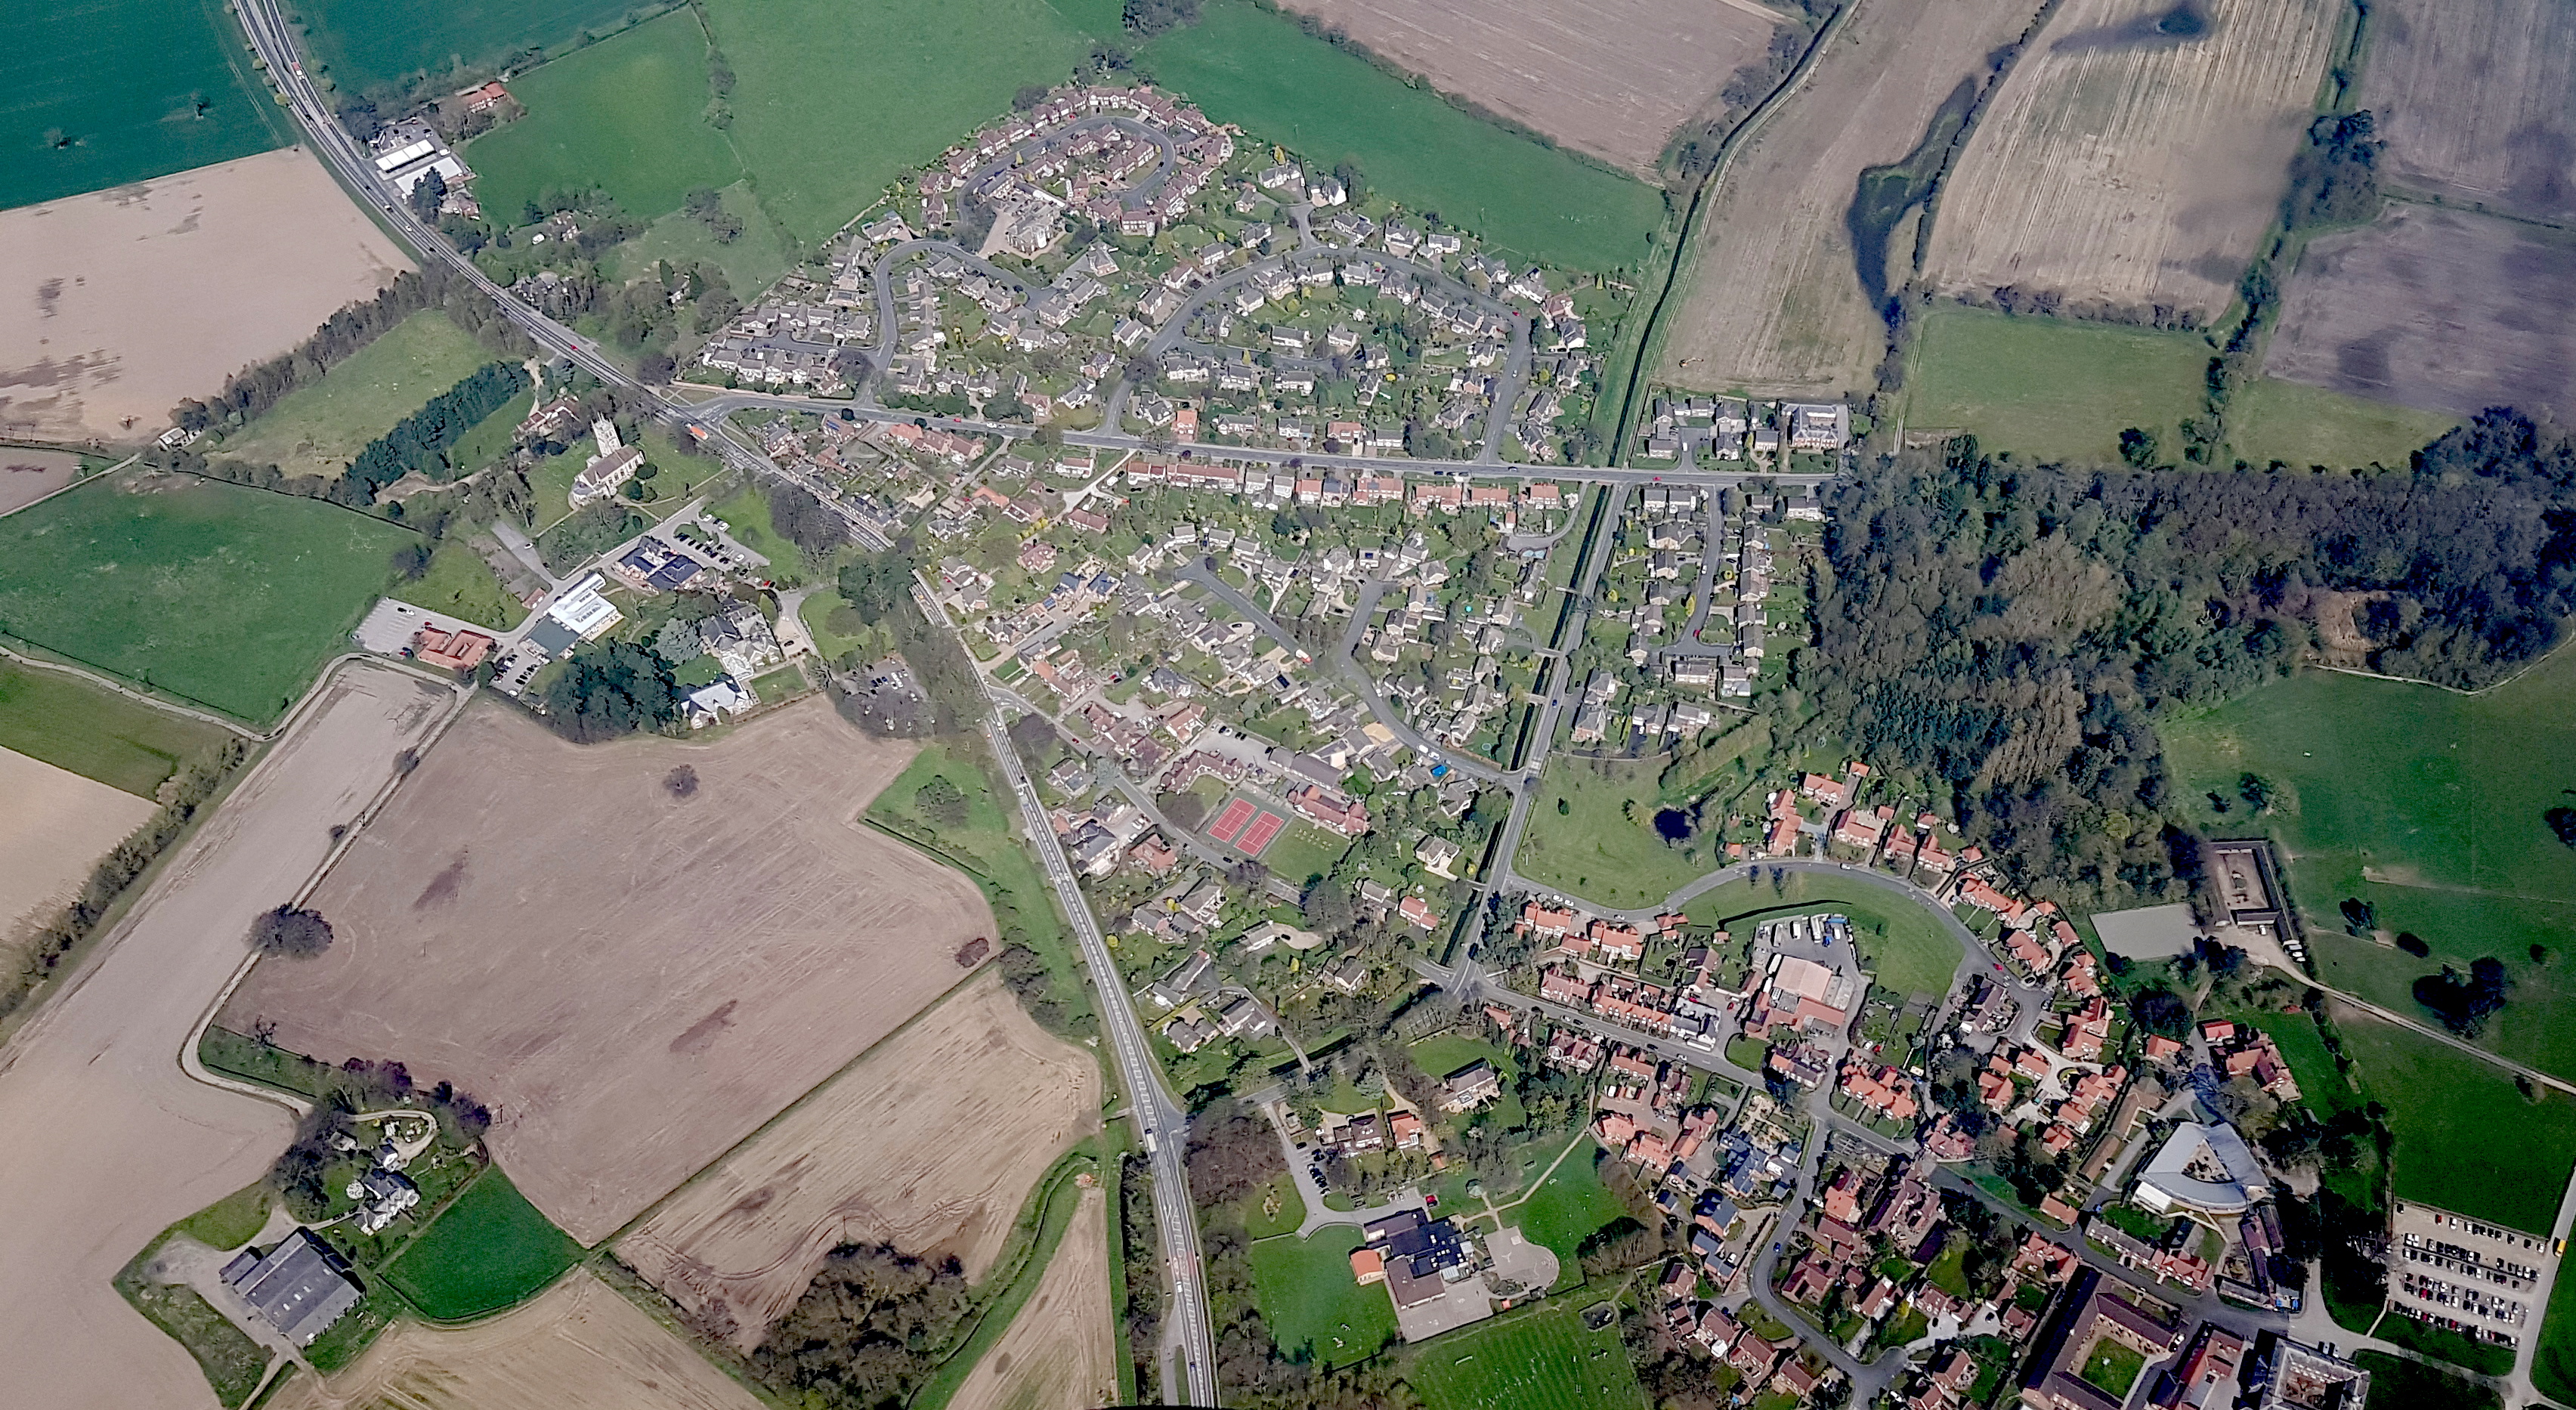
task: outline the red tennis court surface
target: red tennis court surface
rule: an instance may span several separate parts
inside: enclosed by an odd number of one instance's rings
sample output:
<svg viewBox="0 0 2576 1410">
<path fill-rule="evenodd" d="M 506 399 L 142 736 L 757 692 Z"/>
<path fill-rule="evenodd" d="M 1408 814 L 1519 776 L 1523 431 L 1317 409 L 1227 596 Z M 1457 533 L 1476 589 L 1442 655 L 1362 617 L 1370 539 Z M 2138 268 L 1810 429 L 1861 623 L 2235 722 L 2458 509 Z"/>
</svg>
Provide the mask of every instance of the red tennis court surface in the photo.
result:
<svg viewBox="0 0 2576 1410">
<path fill-rule="evenodd" d="M 1247 855 L 1257 856 L 1278 837 L 1287 825 L 1286 820 L 1279 815 L 1265 811 L 1245 832 L 1235 845 Z"/>
<path fill-rule="evenodd" d="M 1222 844 L 1232 842 L 1256 813 L 1255 805 L 1239 798 L 1229 802 L 1208 830 L 1210 836 Z"/>
</svg>

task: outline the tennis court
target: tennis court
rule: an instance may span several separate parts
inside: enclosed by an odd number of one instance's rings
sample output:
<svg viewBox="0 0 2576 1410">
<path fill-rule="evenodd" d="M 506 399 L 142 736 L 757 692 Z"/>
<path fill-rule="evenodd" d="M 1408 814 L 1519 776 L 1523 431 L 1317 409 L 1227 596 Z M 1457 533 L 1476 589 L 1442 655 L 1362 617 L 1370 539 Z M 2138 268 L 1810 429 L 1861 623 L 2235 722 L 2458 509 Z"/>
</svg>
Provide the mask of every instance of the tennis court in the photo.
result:
<svg viewBox="0 0 2576 1410">
<path fill-rule="evenodd" d="M 1238 797 L 1228 803 L 1208 830 L 1209 836 L 1221 843 L 1232 843 L 1257 811 L 1253 804 Z"/>
<path fill-rule="evenodd" d="M 1277 814 L 1265 811 L 1244 832 L 1235 845 L 1248 856 L 1258 856 L 1275 840 L 1287 825 L 1286 819 Z"/>
</svg>

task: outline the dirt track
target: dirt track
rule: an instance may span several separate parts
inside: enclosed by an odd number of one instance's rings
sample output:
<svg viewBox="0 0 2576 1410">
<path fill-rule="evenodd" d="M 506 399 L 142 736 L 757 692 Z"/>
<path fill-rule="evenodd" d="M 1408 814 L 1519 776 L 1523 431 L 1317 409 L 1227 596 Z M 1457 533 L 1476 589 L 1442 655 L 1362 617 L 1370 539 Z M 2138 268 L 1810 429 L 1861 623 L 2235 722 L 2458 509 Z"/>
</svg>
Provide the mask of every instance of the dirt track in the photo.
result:
<svg viewBox="0 0 2576 1410">
<path fill-rule="evenodd" d="M 73 899 L 95 862 L 155 813 L 154 803 L 24 755 L 0 748 L 0 822 L 0 940 L 4 940 Z"/>
<path fill-rule="evenodd" d="M 971 880 L 860 824 L 859 814 L 917 750 L 862 736 L 819 699 L 760 718 L 713 745 L 647 737 L 579 748 L 496 702 L 474 706 L 331 873 L 312 901 L 337 926 L 338 942 L 318 960 L 262 963 L 226 1008 L 226 1025 L 241 1031 L 268 1017 L 282 1046 L 323 1058 L 400 1057 L 423 1080 L 452 1079 L 495 1109 L 494 1153 L 529 1199 L 587 1245 L 609 1235 L 965 977 L 954 956 L 972 938 L 994 934 L 992 914 Z M 698 780 L 690 796 L 676 797 L 664 780 L 684 764 Z"/>
<path fill-rule="evenodd" d="M 1003 1335 L 972 1370 L 949 1403 L 950 1410 L 1078 1410 L 1116 1403 L 1115 1340 L 1110 1305 L 1104 1192 L 1085 1189 L 1064 1238 L 1032 1296 Z"/>
<path fill-rule="evenodd" d="M 476 1326 L 446 1330 L 403 1321 L 382 1335 L 355 1363 L 325 1383 L 302 1375 L 274 1402 L 273 1410 L 643 1410 L 759 1410 L 760 1402 L 661 1325 L 587 1272 L 576 1272 L 527 1305 Z"/>
<path fill-rule="evenodd" d="M 1068 1145 L 1098 1128 L 1099 1066 L 1093 1054 L 1038 1029 L 989 968 L 985 975 L 893 1038 L 660 1207 L 616 1245 L 622 1258 L 674 1298 L 737 1323 L 736 1342 L 747 1352 L 807 1287 L 827 1251 L 841 1243 L 883 1239 L 916 1253 L 954 1253 L 973 1279 L 988 1271 L 1036 1179 Z"/>
<path fill-rule="evenodd" d="M 344 304 L 371 296 L 410 264 L 303 148 L 287 148 L 137 184 L 0 213 L 0 265 L 9 283 L 0 293 L 0 432 L 46 439 L 144 440 L 161 430 L 178 401 L 211 393 L 239 368 L 293 347 Z"/>
<path fill-rule="evenodd" d="M 1740 65 L 1760 58 L 1780 19 L 1750 0 L 1600 0 L 1574 7 L 1541 0 L 1293 0 L 1289 7 L 1339 27 L 1374 52 L 1430 79 L 1436 88 L 1465 97 L 1572 147 L 1649 176 L 1673 131 L 1707 104 Z"/>
<path fill-rule="evenodd" d="M 181 1074 L 176 1057 L 205 1007 L 237 968 L 251 916 L 290 897 L 327 855 L 330 826 L 351 819 L 388 778 L 396 753 L 415 742 L 446 704 L 445 693 L 395 671 L 357 666 L 338 674 L 325 697 L 254 770 L 129 919 L 91 972 L 13 1040 L 0 1061 L 0 1130 L 13 1134 L 0 1153 L 0 1206 L 19 1213 L 0 1227 L 0 1366 L 8 1367 L 7 1400 L 50 1410 L 164 1410 L 214 1403 L 187 1352 L 126 1306 L 109 1284 L 116 1271 L 164 1226 L 259 1178 L 289 1136 L 292 1120 L 282 1107 L 198 1084 Z"/>
<path fill-rule="evenodd" d="M 1898 162 L 1919 143 L 1936 110 L 1965 77 L 1986 75 L 1988 54 L 2017 38 L 2037 11 L 2040 0 L 1861 0 L 1861 9 L 1838 33 L 1801 89 L 1737 152 L 1704 216 L 1691 286 L 1656 376 L 1681 385 L 1716 390 L 1741 387 L 1755 393 L 1833 396 L 1867 389 L 1886 344 L 1886 328 L 1861 288 L 1846 220 L 1863 168 Z"/>
</svg>

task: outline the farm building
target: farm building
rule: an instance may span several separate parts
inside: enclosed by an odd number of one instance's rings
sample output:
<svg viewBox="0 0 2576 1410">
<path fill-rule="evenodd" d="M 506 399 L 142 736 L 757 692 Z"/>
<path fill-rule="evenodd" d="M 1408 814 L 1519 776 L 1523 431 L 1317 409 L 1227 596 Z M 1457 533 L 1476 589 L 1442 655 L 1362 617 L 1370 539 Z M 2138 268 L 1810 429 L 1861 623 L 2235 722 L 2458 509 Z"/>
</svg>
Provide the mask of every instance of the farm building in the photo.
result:
<svg viewBox="0 0 2576 1410">
<path fill-rule="evenodd" d="M 362 1292 L 341 1258 L 309 1230 L 299 1228 L 264 1256 L 246 1248 L 222 1269 L 222 1281 L 241 1295 L 261 1317 L 298 1346 L 306 1346 L 361 1300 Z"/>
</svg>

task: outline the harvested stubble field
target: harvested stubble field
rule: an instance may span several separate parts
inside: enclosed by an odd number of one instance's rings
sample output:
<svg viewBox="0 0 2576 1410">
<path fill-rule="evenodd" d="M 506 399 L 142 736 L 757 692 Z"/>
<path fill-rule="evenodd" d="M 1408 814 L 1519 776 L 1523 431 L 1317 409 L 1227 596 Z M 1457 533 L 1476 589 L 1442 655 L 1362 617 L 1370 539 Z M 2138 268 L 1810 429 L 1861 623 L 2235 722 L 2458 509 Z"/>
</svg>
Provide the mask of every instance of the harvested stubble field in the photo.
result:
<svg viewBox="0 0 2576 1410">
<path fill-rule="evenodd" d="M 464 716 L 325 880 L 311 903 L 335 923 L 338 942 L 318 960 L 262 963 L 233 996 L 221 1021 L 240 1032 L 273 1018 L 279 1045 L 329 1061 L 400 1053 L 425 1080 L 452 1079 L 494 1107 L 493 1151 L 533 1203 L 586 1245 L 596 1244 L 959 982 L 958 951 L 994 924 L 973 883 L 860 824 L 860 811 L 909 762 L 915 747 L 868 740 L 818 700 L 762 718 L 714 745 L 645 737 L 586 748 L 567 744 L 509 707 L 485 702 Z M 697 781 L 683 798 L 665 782 L 684 765 Z"/>
<path fill-rule="evenodd" d="M 2400 204 L 2367 229 L 2325 235 L 2309 244 L 2287 286 L 2281 325 L 2266 351 L 2265 370 L 2271 376 L 2379 400 L 2466 416 L 2490 405 L 2511 404 L 2532 412 L 2576 413 L 2576 237 L 2489 217 Z"/>
<path fill-rule="evenodd" d="M 344 1372 L 325 1381 L 302 1376 L 273 1402 L 273 1410 L 591 1410 L 760 1410 L 761 1402 L 633 1304 L 586 1272 L 578 1272 L 523 1308 L 470 1327 L 446 1330 L 404 1320 L 385 1333 Z"/>
<path fill-rule="evenodd" d="M 0 302 L 0 431 L 36 439 L 140 441 L 158 432 L 179 400 L 211 393 L 235 370 L 299 343 L 342 305 L 372 296 L 410 263 L 301 148 L 270 152 L 156 180 L 0 213 L 0 264 L 11 284 Z"/>
<path fill-rule="evenodd" d="M 2368 54 L 2360 100 L 2377 118 L 2384 178 L 2395 184 L 2529 218 L 2558 222 L 2576 218 L 2576 7 L 2559 0 L 2379 0 L 2371 6 Z"/>
<path fill-rule="evenodd" d="M 2261 235 L 2276 218 L 2289 162 L 2303 139 L 2345 6 L 2338 0 L 2206 0 L 2204 33 L 2161 37 L 2133 0 L 2068 0 L 1991 100 L 1943 193 L 1925 268 L 1937 292 L 1982 292 L 2005 286 L 2060 293 L 2072 304 L 2194 311 L 2207 321 L 2225 310 Z"/>
<path fill-rule="evenodd" d="M 1118 1383 L 1107 1265 L 1106 1196 L 1097 1187 L 1084 1190 L 1070 1225 L 1036 1289 L 1007 1330 L 967 1376 L 948 1403 L 949 1410 L 1077 1410 L 1118 1403 Z"/>
<path fill-rule="evenodd" d="M 748 1352 L 806 1289 L 829 1249 L 844 1243 L 886 1240 L 910 1252 L 956 1255 L 970 1279 L 981 1279 L 999 1255 L 1028 1191 L 1065 1148 L 1098 1127 L 1100 1076 L 1093 1055 L 1040 1030 L 990 971 L 873 1051 L 654 1210 L 616 1245 L 620 1257 L 676 1301 L 736 1325 L 735 1343 Z"/>
<path fill-rule="evenodd" d="M 155 812 L 154 803 L 54 765 L 0 747 L 0 797 L 9 801 L 0 811 L 0 946 L 14 942 L 29 924 L 71 900 L 95 863 Z"/>
<path fill-rule="evenodd" d="M 331 826 L 352 819 L 391 776 L 393 762 L 443 712 L 447 694 L 407 673 L 365 663 L 342 668 L 327 691 L 250 772 L 155 880 L 79 983 L 61 993 L 11 1040 L 11 1060 L 0 1072 L 0 1130 L 43 1133 L 43 1158 L 0 1161 L 0 1207 L 43 1213 L 12 1223 L 8 1265 L 25 1275 L 0 1282 L 0 1367 L 8 1367 L 7 1403 L 73 1410 L 202 1405 L 207 1382 L 185 1350 L 128 1307 L 111 1284 L 122 1265 L 165 1228 L 261 1179 L 291 1135 L 292 1116 L 279 1105 L 195 1081 L 175 1062 L 211 999 L 235 973 L 252 916 L 294 894 L 328 853 Z"/>
<path fill-rule="evenodd" d="M 1605 0 L 1576 8 L 1530 0 L 1476 3 L 1466 0 L 1294 0 L 1290 8 L 1336 26 L 1375 53 L 1431 80 L 1440 90 L 1460 95 L 1574 148 L 1650 175 L 1672 132 L 1701 109 L 1739 66 L 1761 56 L 1781 17 L 1748 0 Z"/>
<path fill-rule="evenodd" d="M 1863 170 L 1904 160 L 1961 80 L 1987 74 L 1989 54 L 2020 36 L 2038 10 L 2037 0 L 1972 0 L 1944 5 L 1923 0 L 1869 0 L 1834 37 L 1801 88 L 1736 153 L 1706 211 L 1687 301 L 1665 349 L 1657 376 L 1678 385 L 1782 394 L 1839 393 L 1866 384 L 1886 345 L 1886 328 L 1862 290 L 1846 221 Z"/>
</svg>

